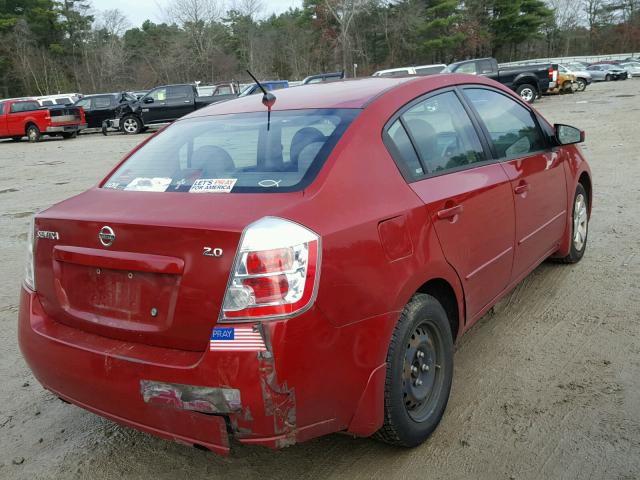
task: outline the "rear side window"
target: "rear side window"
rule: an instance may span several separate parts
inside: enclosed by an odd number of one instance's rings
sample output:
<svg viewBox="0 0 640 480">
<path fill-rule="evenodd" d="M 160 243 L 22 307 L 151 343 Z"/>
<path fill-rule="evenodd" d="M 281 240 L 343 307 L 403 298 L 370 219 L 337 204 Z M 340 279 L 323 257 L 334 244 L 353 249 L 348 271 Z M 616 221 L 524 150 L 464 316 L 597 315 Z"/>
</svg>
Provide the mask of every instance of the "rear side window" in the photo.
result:
<svg viewBox="0 0 640 480">
<path fill-rule="evenodd" d="M 481 162 L 486 159 L 479 139 L 471 121 L 455 93 L 451 92 L 445 92 L 428 98 L 409 108 L 401 117 L 414 146 L 424 167 L 426 174 L 436 174 Z M 410 157 L 403 153 L 402 157 L 405 162 L 411 163 Z M 398 151 L 409 151 L 397 145 Z"/>
<path fill-rule="evenodd" d="M 496 92 L 490 90 L 477 88 L 464 89 L 465 94 L 473 105 L 488 131 L 494 148 L 499 159 L 524 156 L 545 148 L 545 141 L 530 111 L 516 101 Z"/>
<path fill-rule="evenodd" d="M 103 96 L 101 97 L 94 97 L 92 100 L 92 108 L 95 109 L 105 109 L 110 107 L 111 105 L 111 98 L 113 97 L 107 96 Z"/>
<path fill-rule="evenodd" d="M 488 74 L 493 72 L 494 71 L 493 66 L 491 61 L 484 59 L 486 60 L 481 60 L 478 62 L 479 66 L 480 74 Z"/>
<path fill-rule="evenodd" d="M 425 173 L 412 143 L 408 135 L 406 129 L 398 118 L 390 127 L 387 132 L 390 140 L 390 144 L 396 151 L 393 156 L 398 159 L 398 163 L 405 177 L 414 179 L 420 177 Z"/>
<path fill-rule="evenodd" d="M 5 113 L 5 103 L 0 103 L 0 115 L 4 115 Z"/>
<path fill-rule="evenodd" d="M 441 72 L 445 68 L 442 66 L 436 66 L 432 67 L 428 67 L 416 68 L 415 71 L 417 75 L 423 76 L 437 74 Z"/>
<path fill-rule="evenodd" d="M 55 100 L 56 104 L 61 105 L 65 105 L 73 103 L 70 98 L 59 98 Z"/>
<path fill-rule="evenodd" d="M 267 111 L 195 118 L 177 121 L 138 150 L 106 181 L 102 188 L 149 191 L 202 193 L 213 192 L 226 193 L 296 191 L 303 189 L 314 179 L 326 159 L 344 132 L 360 111 L 352 109 L 272 111 L 270 124 L 267 124 Z"/>
<path fill-rule="evenodd" d="M 40 104 L 36 101 L 24 101 L 22 102 L 17 102 L 12 104 L 10 108 L 10 113 L 14 113 L 30 111 L 36 110 L 40 108 Z"/>
<path fill-rule="evenodd" d="M 173 86 L 168 88 L 167 93 L 167 100 L 180 100 L 189 99 L 192 94 L 193 90 L 192 86 L 183 85 L 178 86 Z"/>
</svg>

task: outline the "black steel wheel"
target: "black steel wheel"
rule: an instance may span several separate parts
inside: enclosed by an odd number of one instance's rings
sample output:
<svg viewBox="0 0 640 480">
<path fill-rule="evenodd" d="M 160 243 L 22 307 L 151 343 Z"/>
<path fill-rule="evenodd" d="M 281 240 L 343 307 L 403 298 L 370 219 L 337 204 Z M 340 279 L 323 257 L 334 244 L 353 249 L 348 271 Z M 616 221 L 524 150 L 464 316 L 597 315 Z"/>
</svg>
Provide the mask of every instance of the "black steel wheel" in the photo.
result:
<svg viewBox="0 0 640 480">
<path fill-rule="evenodd" d="M 383 426 L 376 434 L 377 438 L 387 443 L 400 446 L 411 447 L 418 445 L 428 438 L 440 421 L 444 413 L 450 392 L 453 372 L 453 342 L 450 325 L 445 311 L 436 298 L 426 294 L 416 294 L 405 307 L 394 330 L 388 351 L 384 401 L 385 417 Z"/>
</svg>

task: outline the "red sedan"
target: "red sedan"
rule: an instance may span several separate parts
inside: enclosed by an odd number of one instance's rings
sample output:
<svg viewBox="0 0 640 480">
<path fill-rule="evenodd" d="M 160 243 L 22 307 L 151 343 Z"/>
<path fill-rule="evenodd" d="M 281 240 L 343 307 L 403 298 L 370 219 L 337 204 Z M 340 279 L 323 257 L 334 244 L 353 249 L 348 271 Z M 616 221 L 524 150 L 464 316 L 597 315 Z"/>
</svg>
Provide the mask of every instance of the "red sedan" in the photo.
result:
<svg viewBox="0 0 640 480">
<path fill-rule="evenodd" d="M 570 263 L 579 261 L 585 251 L 592 196 L 591 171 L 576 144 L 585 138 L 581 131 L 565 125 L 551 125 L 509 90 L 490 80 L 466 75 L 444 75 L 418 78 L 374 78 L 278 90 L 276 99 L 251 96 L 208 107 L 173 123 L 129 154 L 98 186 L 39 213 L 35 219 L 20 307 L 19 342 L 26 360 L 42 385 L 60 398 L 115 421 L 166 438 L 227 453 L 231 441 L 279 448 L 337 431 L 378 438 L 397 445 L 414 446 L 425 440 L 441 420 L 451 390 L 454 341 L 547 257 Z"/>
</svg>

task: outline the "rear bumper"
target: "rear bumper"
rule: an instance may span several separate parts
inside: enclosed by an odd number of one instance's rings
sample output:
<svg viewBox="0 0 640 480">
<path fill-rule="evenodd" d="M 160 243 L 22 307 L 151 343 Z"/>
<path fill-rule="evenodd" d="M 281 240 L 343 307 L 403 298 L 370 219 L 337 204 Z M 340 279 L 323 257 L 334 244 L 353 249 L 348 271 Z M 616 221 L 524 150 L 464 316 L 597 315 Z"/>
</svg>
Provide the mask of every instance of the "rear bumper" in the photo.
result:
<svg viewBox="0 0 640 480">
<path fill-rule="evenodd" d="M 371 435 L 381 426 L 386 343 L 370 333 L 377 328 L 383 339 L 389 332 L 397 315 L 382 315 L 347 327 L 335 328 L 313 309 L 294 319 L 264 324 L 263 331 L 267 352 L 237 351 L 189 352 L 120 341 L 88 333 L 59 323 L 44 312 L 36 294 L 23 288 L 19 316 L 19 342 L 22 353 L 37 379 L 45 388 L 67 401 L 119 423 L 165 438 L 193 445 L 200 445 L 222 455 L 230 451 L 230 440 L 279 448 L 332 432 L 347 430 L 356 435 Z M 188 389 L 210 392 L 210 396 L 189 395 Z M 178 399 L 172 386 L 187 392 Z"/>
<path fill-rule="evenodd" d="M 45 131 L 47 133 L 71 133 L 83 130 L 83 129 L 87 128 L 87 124 L 70 124 L 66 125 L 56 125 L 48 126 Z"/>
</svg>

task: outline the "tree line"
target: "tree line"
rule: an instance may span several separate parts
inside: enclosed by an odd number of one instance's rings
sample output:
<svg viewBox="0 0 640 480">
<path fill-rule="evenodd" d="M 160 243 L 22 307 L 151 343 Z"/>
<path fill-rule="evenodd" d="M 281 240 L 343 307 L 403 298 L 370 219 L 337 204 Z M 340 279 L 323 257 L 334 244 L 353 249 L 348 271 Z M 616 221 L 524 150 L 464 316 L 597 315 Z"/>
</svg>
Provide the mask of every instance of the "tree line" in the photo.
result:
<svg viewBox="0 0 640 480">
<path fill-rule="evenodd" d="M 640 49 L 640 0 L 304 0 L 302 7 L 264 17 L 265 4 L 260 0 L 171 0 L 161 15 L 166 20 L 156 23 L 148 20 L 138 27 L 131 27 L 124 11 L 109 10 L 96 14 L 89 0 L 0 0 L 0 93 L 2 97 L 45 94 L 74 91 L 88 93 L 148 88 L 159 84 L 200 81 L 204 83 L 247 79 L 246 68 L 261 78 L 299 79 L 314 73 L 344 70 L 348 76 L 370 74 L 377 69 L 400 66 L 450 62 L 471 57 L 494 56 L 501 62 L 537 57 L 632 52 Z"/>
</svg>

